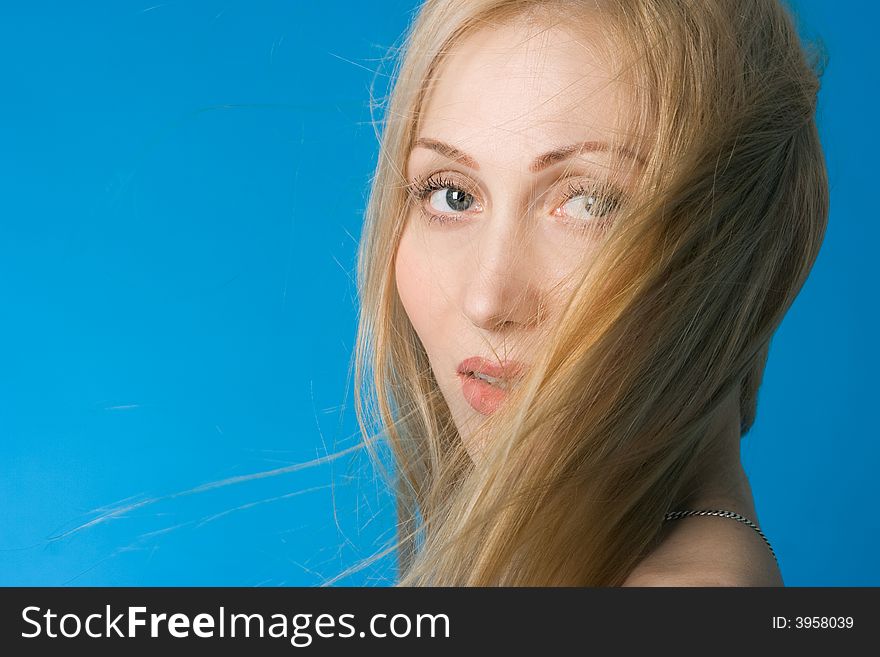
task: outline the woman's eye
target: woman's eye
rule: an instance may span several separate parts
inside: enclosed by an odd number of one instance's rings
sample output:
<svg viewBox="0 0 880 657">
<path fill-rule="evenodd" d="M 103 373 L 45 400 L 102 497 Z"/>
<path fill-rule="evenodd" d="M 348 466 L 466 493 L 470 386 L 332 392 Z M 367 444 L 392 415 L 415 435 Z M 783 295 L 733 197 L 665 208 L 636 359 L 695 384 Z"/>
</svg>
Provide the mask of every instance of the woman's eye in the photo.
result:
<svg viewBox="0 0 880 657">
<path fill-rule="evenodd" d="M 588 222 L 592 219 L 604 218 L 618 208 L 620 203 L 613 193 L 597 190 L 583 192 L 573 196 L 560 207 L 561 213 L 576 220 Z"/>
<path fill-rule="evenodd" d="M 429 202 L 433 210 L 440 213 L 461 212 L 468 210 L 474 202 L 474 196 L 454 187 L 445 187 L 432 192 L 429 198 Z"/>
</svg>

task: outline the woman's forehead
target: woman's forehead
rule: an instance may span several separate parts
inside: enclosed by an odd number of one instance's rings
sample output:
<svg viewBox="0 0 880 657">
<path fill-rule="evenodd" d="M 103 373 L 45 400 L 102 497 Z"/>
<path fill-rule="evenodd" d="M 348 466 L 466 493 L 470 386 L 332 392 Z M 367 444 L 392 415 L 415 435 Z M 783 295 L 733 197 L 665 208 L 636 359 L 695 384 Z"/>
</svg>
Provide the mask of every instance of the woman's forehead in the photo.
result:
<svg viewBox="0 0 880 657">
<path fill-rule="evenodd" d="M 603 55 L 605 46 L 587 42 L 589 34 L 576 34 L 559 26 L 540 29 L 517 23 L 481 28 L 460 41 L 444 57 L 421 107 L 418 136 L 465 145 L 475 150 L 501 147 L 499 140 L 519 143 L 536 152 L 559 144 L 589 140 L 613 142 L 621 127 L 633 125 L 633 105 L 628 89 Z"/>
</svg>

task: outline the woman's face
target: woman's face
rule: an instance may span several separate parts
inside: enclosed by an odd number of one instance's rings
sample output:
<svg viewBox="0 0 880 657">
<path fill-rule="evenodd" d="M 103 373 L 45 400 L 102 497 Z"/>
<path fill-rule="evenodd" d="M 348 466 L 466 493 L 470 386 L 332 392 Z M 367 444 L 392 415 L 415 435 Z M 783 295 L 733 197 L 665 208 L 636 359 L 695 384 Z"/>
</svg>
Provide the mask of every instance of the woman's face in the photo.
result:
<svg viewBox="0 0 880 657">
<path fill-rule="evenodd" d="M 405 168 L 412 200 L 396 259 L 396 282 L 401 301 L 427 353 L 432 370 L 471 458 L 480 447 L 470 438 L 477 423 L 504 402 L 505 390 L 531 363 L 526 341 L 539 340 L 558 316 L 572 283 L 568 277 L 596 246 L 639 167 L 632 145 L 614 129 L 620 118 L 626 126 L 631 105 L 624 87 L 585 39 L 558 27 L 538 30 L 520 23 L 503 27 L 483 28 L 457 44 L 442 64 L 423 108 L 418 131 Z"/>
</svg>

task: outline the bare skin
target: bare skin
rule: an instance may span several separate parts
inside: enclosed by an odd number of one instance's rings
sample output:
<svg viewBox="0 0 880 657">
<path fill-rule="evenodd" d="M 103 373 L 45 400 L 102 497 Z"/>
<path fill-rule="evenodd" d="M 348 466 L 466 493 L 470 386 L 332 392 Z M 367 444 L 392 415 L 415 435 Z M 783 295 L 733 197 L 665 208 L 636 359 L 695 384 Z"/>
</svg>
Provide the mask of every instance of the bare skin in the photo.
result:
<svg viewBox="0 0 880 657">
<path fill-rule="evenodd" d="M 729 517 L 684 517 L 664 524 L 659 544 L 636 568 L 624 582 L 624 586 L 783 586 L 783 581 L 778 566 L 769 549 L 755 530 Z M 733 394 L 727 399 L 718 416 L 715 426 L 717 448 L 707 458 L 695 493 L 680 500 L 674 505 L 674 509 L 718 509 L 736 512 L 755 522 L 760 527 L 749 482 L 740 460 L 739 407 L 738 395 Z"/>
<path fill-rule="evenodd" d="M 486 27 L 457 44 L 445 61 L 422 111 L 417 137 L 421 143 L 411 151 L 405 172 L 409 181 L 439 180 L 440 189 L 426 193 L 409 215 L 394 264 L 399 297 L 426 351 L 431 367 L 467 451 L 476 459 L 480 450 L 471 437 L 482 416 L 465 400 L 456 367 L 465 358 L 502 356 L 528 364 L 528 352 L 518 347 L 524 338 L 540 336 L 561 311 L 567 276 L 595 246 L 600 232 L 575 231 L 572 226 L 599 223 L 595 193 L 574 193 L 572 189 L 602 190 L 605 182 L 625 191 L 636 168 L 615 158 L 622 135 L 615 131 L 615 119 L 630 120 L 628 90 L 590 46 L 590 39 L 601 37 L 601 24 L 590 38 L 557 28 L 544 29 L 514 24 L 495 28 Z M 666 522 L 660 544 L 627 579 L 628 586 L 773 585 L 782 582 L 769 551 L 752 528 L 728 518 L 698 517 Z M 705 462 L 695 498 L 679 501 L 675 508 L 717 508 L 735 511 L 757 522 L 751 491 L 740 461 L 738 400 L 732 397 L 717 418 L 718 452 Z M 537 157 L 577 142 L 595 146 L 536 172 Z M 622 151 L 638 151 L 638 144 L 624 143 Z M 429 215 L 442 215 L 445 221 L 428 220 Z"/>
</svg>

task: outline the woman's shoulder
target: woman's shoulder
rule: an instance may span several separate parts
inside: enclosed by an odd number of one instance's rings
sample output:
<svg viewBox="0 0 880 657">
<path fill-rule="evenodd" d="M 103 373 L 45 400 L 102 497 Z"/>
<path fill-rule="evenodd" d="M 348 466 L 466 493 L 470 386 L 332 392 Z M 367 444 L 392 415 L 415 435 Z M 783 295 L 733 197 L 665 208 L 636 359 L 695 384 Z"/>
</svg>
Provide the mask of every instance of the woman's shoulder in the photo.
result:
<svg viewBox="0 0 880 657">
<path fill-rule="evenodd" d="M 675 567 L 634 571 L 624 582 L 624 587 L 771 587 L 784 586 L 780 576 L 769 573 L 760 573 L 749 570 L 733 570 L 729 568 L 699 563 Z"/>
<path fill-rule="evenodd" d="M 682 518 L 665 524 L 657 547 L 640 562 L 625 581 L 622 586 L 665 587 L 704 587 L 708 586 L 743 587 L 783 586 L 782 577 L 775 559 L 759 534 L 749 526 L 729 518 L 703 516 Z"/>
</svg>

